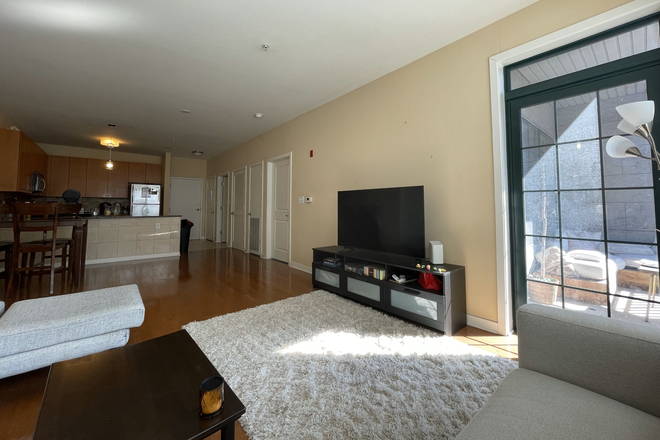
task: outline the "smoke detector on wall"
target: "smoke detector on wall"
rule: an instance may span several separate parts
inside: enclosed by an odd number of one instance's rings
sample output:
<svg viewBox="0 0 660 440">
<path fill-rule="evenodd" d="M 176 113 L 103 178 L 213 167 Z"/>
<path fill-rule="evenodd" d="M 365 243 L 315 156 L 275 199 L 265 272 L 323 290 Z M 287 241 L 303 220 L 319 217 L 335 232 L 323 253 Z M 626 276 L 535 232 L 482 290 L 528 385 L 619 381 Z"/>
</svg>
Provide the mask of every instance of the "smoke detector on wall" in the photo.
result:
<svg viewBox="0 0 660 440">
<path fill-rule="evenodd" d="M 270 47 L 269 45 L 264 43 L 264 44 L 261 45 L 261 46 L 264 51 L 268 51 Z"/>
</svg>

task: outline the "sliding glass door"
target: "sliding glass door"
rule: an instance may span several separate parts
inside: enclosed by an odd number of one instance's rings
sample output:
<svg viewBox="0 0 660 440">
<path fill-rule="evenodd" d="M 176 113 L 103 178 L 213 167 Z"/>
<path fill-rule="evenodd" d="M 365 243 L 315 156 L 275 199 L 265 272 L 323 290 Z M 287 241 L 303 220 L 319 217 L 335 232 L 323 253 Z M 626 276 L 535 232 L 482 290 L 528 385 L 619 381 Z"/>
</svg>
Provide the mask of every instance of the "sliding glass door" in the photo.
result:
<svg viewBox="0 0 660 440">
<path fill-rule="evenodd" d="M 658 235 L 655 229 L 660 227 L 660 175 L 654 162 L 639 158 L 614 159 L 606 154 L 605 146 L 610 136 L 619 135 L 629 138 L 646 156 L 650 156 L 650 145 L 641 138 L 627 135 L 616 128 L 621 118 L 615 109 L 618 105 L 638 101 L 653 100 L 660 106 L 660 60 L 655 60 L 647 53 L 639 58 L 616 61 L 604 69 L 598 67 L 552 79 L 544 90 L 543 84 L 533 85 L 530 94 L 521 90 L 507 101 L 508 129 L 509 186 L 511 191 L 511 214 L 514 308 L 526 303 L 536 303 L 660 326 L 660 294 L 655 295 L 658 285 Z"/>
</svg>

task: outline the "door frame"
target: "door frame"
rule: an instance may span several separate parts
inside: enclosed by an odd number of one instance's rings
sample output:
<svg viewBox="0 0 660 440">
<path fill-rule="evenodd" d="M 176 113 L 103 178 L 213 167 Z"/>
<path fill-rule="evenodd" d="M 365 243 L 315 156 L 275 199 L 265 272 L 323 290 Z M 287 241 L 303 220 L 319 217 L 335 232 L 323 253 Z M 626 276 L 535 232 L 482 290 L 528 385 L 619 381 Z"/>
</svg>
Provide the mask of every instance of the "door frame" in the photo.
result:
<svg viewBox="0 0 660 440">
<path fill-rule="evenodd" d="M 635 0 L 626 4 L 493 56 L 489 58 L 492 141 L 493 149 L 495 220 L 496 234 L 497 312 L 497 322 L 467 314 L 468 325 L 507 336 L 513 332 L 512 280 L 511 250 L 510 245 L 511 236 L 509 228 L 510 221 L 509 210 L 510 189 L 508 184 L 507 127 L 505 96 L 505 83 L 504 67 L 575 42 L 660 11 L 660 0 Z"/>
<path fill-rule="evenodd" d="M 170 177 L 170 208 L 172 203 L 172 193 L 171 188 L 172 184 L 172 180 L 189 180 L 198 181 L 201 183 L 200 188 L 200 235 L 199 240 L 205 239 L 204 235 L 205 235 L 205 199 L 204 195 L 205 185 L 205 179 L 197 178 L 175 177 Z M 204 213 L 204 215 L 201 214 Z"/>
<path fill-rule="evenodd" d="M 264 203 L 264 161 L 261 161 L 248 165 L 248 190 L 247 207 L 249 212 L 249 207 L 251 200 L 252 194 L 251 175 L 252 171 L 252 167 L 257 165 L 261 165 L 261 199 L 260 201 L 261 217 L 262 223 L 264 220 L 264 211 L 263 207 Z M 263 223 L 260 226 L 260 235 L 259 250 L 257 255 L 263 256 L 263 240 L 260 239 L 263 238 Z M 248 227 L 247 228 L 247 241 L 248 245 L 247 250 L 248 254 L 253 252 L 249 249 L 250 237 L 250 217 L 247 220 Z"/>
<path fill-rule="evenodd" d="M 267 173 L 266 182 L 266 211 L 264 216 L 266 224 L 266 233 L 264 239 L 266 245 L 264 258 L 268 259 L 272 259 L 272 243 L 273 229 L 272 225 L 273 219 L 273 193 L 274 189 L 273 180 L 273 163 L 285 158 L 289 158 L 289 192 L 290 202 L 289 225 L 289 252 L 287 263 L 291 264 L 291 250 L 292 235 L 291 233 L 293 216 L 292 213 L 293 209 L 292 196 L 292 176 L 293 174 L 292 151 L 266 160 L 266 169 Z"/>
<path fill-rule="evenodd" d="M 244 212 L 247 206 L 247 175 L 248 173 L 247 166 L 244 166 L 231 171 L 231 180 L 230 178 L 231 192 L 229 193 L 230 207 L 230 220 L 231 224 L 230 235 L 228 239 L 230 248 L 233 248 L 234 220 L 236 218 L 231 214 L 235 209 L 234 205 L 235 201 L 234 197 L 231 197 L 234 193 L 233 183 L 234 179 L 234 173 L 244 170 L 244 201 L 246 205 L 244 205 Z M 246 242 L 247 234 L 247 230 L 244 234 L 243 247 L 242 251 L 247 252 L 247 240 Z M 245 212 L 244 217 L 247 219 L 247 212 Z M 244 228 L 246 222 L 244 220 Z"/>
<path fill-rule="evenodd" d="M 216 176 L 216 224 L 215 228 L 216 232 L 215 236 L 216 238 L 215 243 L 223 243 L 222 239 L 226 236 L 229 223 L 228 213 L 229 213 L 228 207 L 223 204 L 222 214 L 221 216 L 217 215 L 218 197 L 224 202 L 224 191 L 227 191 L 227 205 L 229 205 L 229 172 L 227 172 Z M 225 178 L 227 178 L 227 185 L 221 185 Z M 217 231 L 221 231 L 220 235 Z M 227 239 L 223 242 L 226 243 Z"/>
<path fill-rule="evenodd" d="M 213 238 L 204 238 L 210 241 L 215 242 L 215 238 L 217 235 L 216 225 L 217 223 L 217 176 L 207 176 L 205 180 L 205 193 L 208 188 L 210 179 L 214 179 L 215 184 L 211 191 L 214 191 L 213 200 L 214 205 L 213 222 L 212 224 L 213 228 Z M 206 210 L 209 206 L 205 206 L 204 217 L 205 217 L 204 222 L 204 235 L 206 235 L 208 225 L 206 224 L 207 216 Z"/>
</svg>

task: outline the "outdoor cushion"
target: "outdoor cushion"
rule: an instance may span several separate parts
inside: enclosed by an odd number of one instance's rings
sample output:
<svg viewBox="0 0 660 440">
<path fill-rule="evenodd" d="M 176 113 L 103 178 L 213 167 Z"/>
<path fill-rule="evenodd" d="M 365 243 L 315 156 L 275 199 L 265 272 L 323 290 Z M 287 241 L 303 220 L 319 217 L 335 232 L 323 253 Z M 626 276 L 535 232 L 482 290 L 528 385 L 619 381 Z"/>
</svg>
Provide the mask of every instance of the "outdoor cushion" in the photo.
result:
<svg viewBox="0 0 660 440">
<path fill-rule="evenodd" d="M 525 369 L 519 369 L 511 372 L 487 402 L 455 440 L 482 439 L 496 440 L 501 439 L 573 439 L 588 440 L 619 439 L 636 440 L 657 438 L 660 433 L 660 419 L 612 399 L 540 373 Z"/>
<path fill-rule="evenodd" d="M 609 243 L 608 248 L 609 252 L 616 254 L 627 254 L 650 255 L 655 255 L 654 249 L 650 246 L 644 245 L 635 245 L 615 243 Z"/>
<path fill-rule="evenodd" d="M 643 265 L 644 266 L 658 268 L 658 263 L 657 256 L 653 255 L 631 254 L 618 254 L 617 256 L 621 258 L 625 261 L 627 267 L 635 268 L 636 269 Z"/>
<path fill-rule="evenodd" d="M 0 319 L 0 357 L 42 348 L 70 341 L 74 341 L 120 330 L 140 326 L 144 320 L 144 308 L 137 284 L 43 298 L 20 301 L 13 304 Z"/>
</svg>

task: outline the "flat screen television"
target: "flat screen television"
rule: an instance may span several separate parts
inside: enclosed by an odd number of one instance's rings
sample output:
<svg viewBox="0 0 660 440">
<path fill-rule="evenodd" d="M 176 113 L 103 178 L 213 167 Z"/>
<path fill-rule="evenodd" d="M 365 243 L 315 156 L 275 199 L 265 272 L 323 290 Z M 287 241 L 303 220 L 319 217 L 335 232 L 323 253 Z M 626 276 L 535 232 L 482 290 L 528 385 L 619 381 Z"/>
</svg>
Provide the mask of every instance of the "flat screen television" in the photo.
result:
<svg viewBox="0 0 660 440">
<path fill-rule="evenodd" d="M 338 191 L 338 245 L 342 246 L 410 256 L 421 258 L 425 258 L 424 190 L 423 186 L 389 188 L 347 191 Z"/>
</svg>

